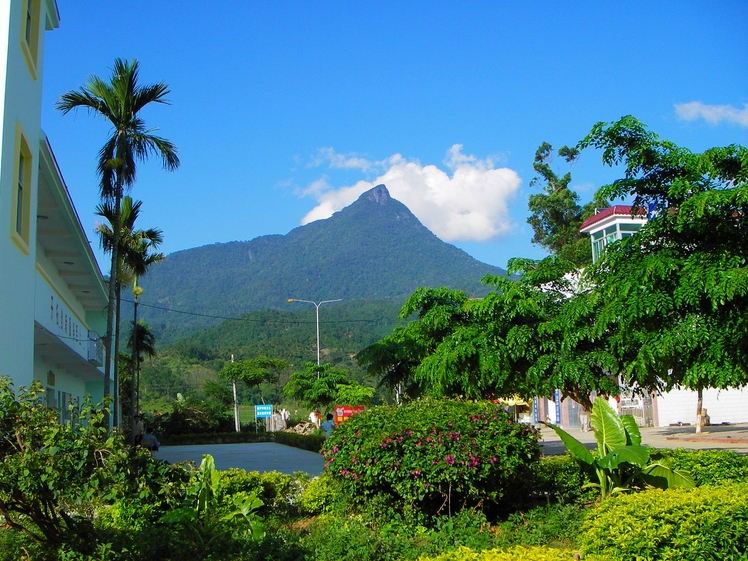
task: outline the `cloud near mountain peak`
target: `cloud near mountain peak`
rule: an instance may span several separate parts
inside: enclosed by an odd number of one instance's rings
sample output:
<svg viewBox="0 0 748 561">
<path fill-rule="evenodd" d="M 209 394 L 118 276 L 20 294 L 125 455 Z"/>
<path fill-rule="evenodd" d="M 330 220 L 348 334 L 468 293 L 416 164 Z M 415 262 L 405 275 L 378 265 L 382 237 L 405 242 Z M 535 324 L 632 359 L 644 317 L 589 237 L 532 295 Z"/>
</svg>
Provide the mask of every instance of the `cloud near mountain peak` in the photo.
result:
<svg viewBox="0 0 748 561">
<path fill-rule="evenodd" d="M 444 163 L 451 173 L 446 172 L 432 164 L 423 165 L 415 160 L 408 160 L 398 153 L 382 161 L 371 161 L 352 155 L 339 155 L 330 148 L 319 151 L 320 162 L 327 161 L 331 168 L 356 168 L 363 171 L 379 169 L 380 174 L 372 181 L 361 180 L 353 185 L 333 188 L 324 177 L 312 183 L 303 193 L 316 198 L 318 203 L 302 220 L 302 224 L 329 217 L 335 212 L 354 202 L 361 194 L 379 184 L 385 184 L 392 197 L 405 204 L 422 223 L 444 241 L 485 241 L 509 232 L 513 225 L 509 215 L 509 202 L 516 194 L 522 182 L 516 172 L 508 168 L 496 168 L 491 158 L 483 159 L 462 152 L 462 145 L 456 143 L 448 150 Z"/>
</svg>

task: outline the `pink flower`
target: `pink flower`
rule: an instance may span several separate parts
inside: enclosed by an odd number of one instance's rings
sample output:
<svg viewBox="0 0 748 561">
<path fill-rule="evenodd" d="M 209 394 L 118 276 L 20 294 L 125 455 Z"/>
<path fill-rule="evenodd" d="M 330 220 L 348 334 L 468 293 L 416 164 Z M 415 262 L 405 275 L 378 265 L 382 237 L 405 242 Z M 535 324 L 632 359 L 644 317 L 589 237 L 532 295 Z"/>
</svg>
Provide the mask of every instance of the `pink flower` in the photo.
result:
<svg viewBox="0 0 748 561">
<path fill-rule="evenodd" d="M 451 455 L 447 455 L 445 458 L 445 463 L 449 465 L 453 465 L 455 461 L 453 457 Z"/>
</svg>

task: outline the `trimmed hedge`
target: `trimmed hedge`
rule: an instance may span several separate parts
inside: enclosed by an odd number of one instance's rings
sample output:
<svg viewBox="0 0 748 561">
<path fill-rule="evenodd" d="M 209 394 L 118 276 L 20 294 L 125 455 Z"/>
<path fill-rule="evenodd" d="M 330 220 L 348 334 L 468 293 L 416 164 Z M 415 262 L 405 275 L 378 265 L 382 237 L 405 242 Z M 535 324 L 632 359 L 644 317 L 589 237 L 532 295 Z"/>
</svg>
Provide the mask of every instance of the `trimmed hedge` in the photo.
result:
<svg viewBox="0 0 748 561">
<path fill-rule="evenodd" d="M 324 433 L 318 434 L 304 435 L 292 432 L 276 432 L 275 435 L 275 442 L 289 446 L 314 452 L 319 453 L 325 440 Z"/>
<path fill-rule="evenodd" d="M 745 560 L 748 549 L 748 483 L 727 483 L 716 486 L 707 486 L 690 489 L 650 490 L 636 494 L 612 496 L 600 502 L 586 517 L 579 536 L 579 544 L 589 555 L 586 559 L 613 561 L 655 561 L 659 560 L 700 561 L 708 560 L 731 561 Z"/>
<path fill-rule="evenodd" d="M 544 547 L 526 547 L 519 546 L 504 550 L 495 549 L 478 552 L 473 551 L 467 548 L 460 548 L 452 552 L 446 553 L 433 558 L 423 557 L 419 557 L 418 561 L 557 561 L 578 559 L 575 555 L 575 551 L 567 549 L 559 549 Z"/>
<path fill-rule="evenodd" d="M 748 456 L 741 455 L 731 450 L 687 450 L 680 448 L 673 450 L 659 450 L 661 454 L 672 462 L 673 468 L 689 472 L 698 486 L 705 485 L 712 485 L 727 482 L 748 482 Z"/>
</svg>

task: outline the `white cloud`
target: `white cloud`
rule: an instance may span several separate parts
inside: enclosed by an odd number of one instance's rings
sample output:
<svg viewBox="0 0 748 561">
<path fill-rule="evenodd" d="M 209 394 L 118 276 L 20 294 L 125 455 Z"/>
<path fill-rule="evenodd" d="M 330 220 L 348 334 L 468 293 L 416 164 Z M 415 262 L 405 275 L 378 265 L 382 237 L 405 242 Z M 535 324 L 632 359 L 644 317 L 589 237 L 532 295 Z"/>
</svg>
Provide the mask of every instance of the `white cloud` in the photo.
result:
<svg viewBox="0 0 748 561">
<path fill-rule="evenodd" d="M 302 224 L 331 216 L 336 211 L 352 203 L 364 192 L 381 183 L 385 184 L 392 197 L 406 205 L 423 224 L 445 241 L 484 241 L 509 232 L 513 225 L 509 215 L 508 204 L 519 188 L 521 181 L 516 172 L 507 168 L 495 168 L 491 159 L 482 160 L 462 152 L 462 145 L 456 144 L 449 149 L 444 164 L 452 171 L 451 175 L 433 165 L 422 165 L 417 161 L 408 161 L 397 153 L 381 163 L 386 170 L 373 181 L 361 181 L 351 186 L 321 189 L 318 181 L 306 191 L 315 197 L 319 204 L 303 218 Z"/>
<path fill-rule="evenodd" d="M 354 154 L 343 155 L 338 153 L 331 147 L 327 147 L 318 149 L 318 154 L 311 160 L 310 167 L 317 167 L 326 163 L 332 169 L 359 169 L 366 172 L 376 166 L 381 165 L 381 162 L 373 162 L 367 159 L 358 156 Z"/>
<path fill-rule="evenodd" d="M 748 127 L 748 104 L 744 105 L 743 109 L 739 109 L 729 105 L 710 105 L 695 101 L 687 103 L 676 104 L 675 109 L 678 116 L 681 120 L 692 121 L 701 118 L 711 124 L 715 125 L 724 121 L 730 123 L 737 124 L 744 127 Z"/>
</svg>

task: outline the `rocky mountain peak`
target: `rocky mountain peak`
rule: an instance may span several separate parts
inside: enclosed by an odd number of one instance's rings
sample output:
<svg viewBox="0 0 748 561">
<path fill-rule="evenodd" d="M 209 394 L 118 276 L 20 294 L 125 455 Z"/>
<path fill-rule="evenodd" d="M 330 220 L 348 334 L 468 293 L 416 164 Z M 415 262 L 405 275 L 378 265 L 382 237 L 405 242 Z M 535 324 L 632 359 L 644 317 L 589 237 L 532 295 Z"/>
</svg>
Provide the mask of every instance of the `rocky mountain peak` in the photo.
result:
<svg viewBox="0 0 748 561">
<path fill-rule="evenodd" d="M 370 190 L 362 194 L 361 197 L 364 198 L 364 197 L 370 201 L 383 205 L 387 203 L 391 198 L 389 193 L 384 183 L 376 186 Z"/>
</svg>

